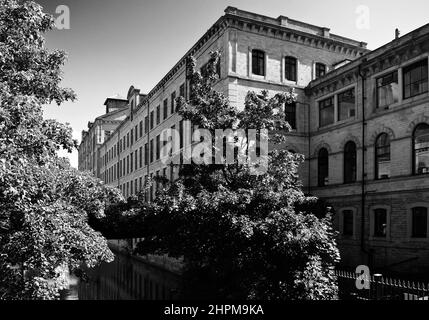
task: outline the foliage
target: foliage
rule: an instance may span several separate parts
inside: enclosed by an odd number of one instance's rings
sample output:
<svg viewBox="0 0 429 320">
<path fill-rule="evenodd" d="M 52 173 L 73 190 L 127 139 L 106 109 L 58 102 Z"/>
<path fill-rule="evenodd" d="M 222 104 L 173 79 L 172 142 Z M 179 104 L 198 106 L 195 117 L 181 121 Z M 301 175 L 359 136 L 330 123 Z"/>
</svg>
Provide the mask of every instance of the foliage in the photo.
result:
<svg viewBox="0 0 429 320">
<path fill-rule="evenodd" d="M 118 227 L 126 227 L 126 215 L 133 216 L 128 227 L 133 229 L 136 237 L 145 237 L 138 245 L 137 253 L 169 254 L 174 257 L 184 257 L 186 282 L 185 297 L 197 298 L 268 299 L 329 299 L 337 297 L 333 266 L 339 259 L 329 213 L 319 219 L 308 210 L 315 199 L 304 197 L 296 170 L 303 159 L 302 155 L 293 154 L 285 150 L 274 150 L 269 153 L 268 173 L 254 176 L 248 165 L 238 163 L 210 165 L 182 165 L 181 178 L 173 183 L 164 183 L 154 202 L 141 207 L 137 206 L 125 212 L 112 211 L 106 215 L 118 223 Z M 188 63 L 191 83 L 191 95 L 189 103 L 178 97 L 179 114 L 185 119 L 191 120 L 193 125 L 210 130 L 231 128 L 238 129 L 270 129 L 270 143 L 279 143 L 288 138 L 284 134 L 290 127 L 284 120 L 283 105 L 295 101 L 296 95 L 292 90 L 270 97 L 266 90 L 260 94 L 248 92 L 243 110 L 235 109 L 224 95 L 213 88 L 216 80 L 215 66 L 219 57 L 218 53 L 212 53 L 209 65 L 209 76 L 204 79 L 196 69 L 195 59 Z M 301 212 L 295 209 L 297 205 L 306 209 Z"/>
<path fill-rule="evenodd" d="M 76 147 L 70 126 L 53 120 L 44 119 L 42 105 L 55 101 L 59 105 L 64 101 L 76 99 L 73 91 L 59 87 L 62 78 L 61 67 L 65 60 L 65 53 L 61 51 L 50 52 L 45 48 L 43 34 L 52 29 L 54 22 L 52 17 L 44 13 L 39 5 L 30 1 L 0 0 L 0 275 L 0 299 L 51 299 L 59 297 L 59 292 L 64 286 L 64 271 L 76 269 L 83 263 L 92 266 L 103 260 L 109 261 L 113 257 L 103 236 L 88 226 L 88 217 L 102 217 L 106 203 L 122 201 L 118 190 L 108 188 L 87 173 L 81 173 L 70 167 L 69 162 L 57 156 L 57 151 L 62 148 L 71 151 Z"/>
</svg>

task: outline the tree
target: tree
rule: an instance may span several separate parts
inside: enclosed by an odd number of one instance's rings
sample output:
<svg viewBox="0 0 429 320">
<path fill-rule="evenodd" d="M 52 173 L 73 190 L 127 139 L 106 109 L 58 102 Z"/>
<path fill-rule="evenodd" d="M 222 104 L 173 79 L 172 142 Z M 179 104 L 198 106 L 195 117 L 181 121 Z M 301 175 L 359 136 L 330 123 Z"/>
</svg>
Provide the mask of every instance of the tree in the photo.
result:
<svg viewBox="0 0 429 320">
<path fill-rule="evenodd" d="M 144 238 L 138 245 L 136 253 L 168 254 L 174 257 L 183 257 L 185 265 L 185 297 L 198 298 L 269 299 L 330 299 L 336 297 L 334 265 L 339 259 L 329 212 L 323 217 L 318 218 L 308 210 L 315 199 L 304 197 L 298 178 L 297 169 L 304 156 L 273 148 L 268 155 L 269 164 L 267 173 L 255 175 L 250 165 L 237 162 L 212 165 L 194 163 L 181 166 L 181 178 L 172 183 L 165 183 L 153 203 L 147 204 L 139 210 L 136 206 L 126 213 L 110 212 L 113 217 L 133 216 L 134 231 L 139 224 L 140 233 L 135 236 Z M 270 144 L 282 143 L 287 138 L 284 133 L 290 128 L 284 119 L 283 105 L 294 101 L 297 95 L 291 90 L 269 97 L 267 90 L 259 94 L 250 91 L 245 100 L 244 110 L 239 110 L 230 104 L 224 95 L 213 88 L 216 78 L 215 67 L 220 56 L 216 52 L 211 55 L 206 78 L 197 72 L 195 60 L 191 59 L 188 64 L 191 87 L 190 99 L 178 98 L 179 114 L 186 120 L 191 120 L 193 125 L 209 130 L 214 135 L 215 129 L 258 129 L 262 138 L 263 130 L 268 128 Z M 296 206 L 302 206 L 306 211 L 297 211 Z"/>
<path fill-rule="evenodd" d="M 108 188 L 87 173 L 81 173 L 71 167 L 67 160 L 57 157 L 57 151 L 62 148 L 71 151 L 78 143 L 73 139 L 69 125 L 43 119 L 43 105 L 54 101 L 59 105 L 64 101 L 76 99 L 73 90 L 59 87 L 62 77 L 61 68 L 67 55 L 61 51 L 50 52 L 45 48 L 43 34 L 52 29 L 54 25 L 53 17 L 44 13 L 39 5 L 31 1 L 0 0 L 0 275 L 0 299 L 58 299 L 60 290 L 65 286 L 64 271 L 68 268 L 75 271 L 83 263 L 91 267 L 101 261 L 111 261 L 113 256 L 104 237 L 88 226 L 88 217 L 101 217 L 108 203 L 121 201 L 122 197 L 116 189 Z"/>
</svg>

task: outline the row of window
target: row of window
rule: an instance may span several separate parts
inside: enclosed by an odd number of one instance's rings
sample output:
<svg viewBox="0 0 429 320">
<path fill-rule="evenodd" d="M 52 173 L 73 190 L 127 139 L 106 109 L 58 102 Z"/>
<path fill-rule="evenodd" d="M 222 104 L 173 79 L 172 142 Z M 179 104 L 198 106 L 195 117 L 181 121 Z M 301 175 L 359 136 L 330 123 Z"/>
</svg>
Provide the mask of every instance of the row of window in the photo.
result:
<svg viewBox="0 0 429 320">
<path fill-rule="evenodd" d="M 128 181 L 119 186 L 120 189 L 123 195 L 126 197 L 136 194 L 144 190 L 144 184 L 146 184 L 148 179 L 148 175 L 145 175 L 130 181 Z M 149 187 L 148 192 L 144 195 L 146 201 L 153 201 L 155 192 L 162 186 L 158 181 Z M 161 176 L 173 182 L 175 171 L 174 167 L 170 167 L 170 177 L 167 176 L 167 168 L 163 168 L 162 170 L 157 170 L 155 173 L 156 178 Z M 152 180 L 154 176 L 152 172 L 149 176 Z"/>
<path fill-rule="evenodd" d="M 113 146 L 108 150 L 104 156 L 103 163 L 106 165 L 120 153 L 128 148 L 133 145 L 133 143 L 143 136 L 143 127 L 144 129 L 144 134 L 146 134 L 155 127 L 155 119 L 158 126 L 161 122 L 161 105 L 157 105 L 156 110 L 151 111 L 149 116 L 145 116 L 144 123 L 141 121 L 125 135 Z M 175 91 L 171 93 L 170 102 L 170 115 L 176 112 L 177 107 L 175 103 L 176 97 L 176 93 Z M 167 119 L 169 106 L 168 103 L 168 99 L 164 99 L 163 104 L 162 120 Z M 185 86 L 183 83 L 180 87 L 179 92 L 180 96 L 185 97 Z"/>
<path fill-rule="evenodd" d="M 262 76 L 266 75 L 265 64 L 266 58 L 266 54 L 264 51 L 257 49 L 252 49 L 252 74 Z M 298 77 L 297 73 L 298 67 L 298 60 L 294 57 L 288 56 L 284 58 L 284 76 L 286 80 L 292 81 L 296 82 Z M 316 79 L 326 74 L 326 65 L 318 62 L 315 66 L 315 75 Z"/>
<path fill-rule="evenodd" d="M 402 93 L 403 99 L 409 98 L 428 92 L 428 59 L 426 58 L 403 68 L 402 71 L 402 76 L 403 84 Z M 400 91 L 398 80 L 398 70 L 395 70 L 384 75 L 376 79 L 377 105 L 378 108 L 388 108 L 388 106 L 399 101 Z"/>
<path fill-rule="evenodd" d="M 342 121 L 355 116 L 356 101 L 355 96 L 355 89 L 353 88 L 319 101 L 319 128 L 335 123 L 335 101 L 337 101 L 337 121 Z M 403 68 L 402 72 L 403 83 L 402 94 L 404 100 L 428 92 L 428 59 L 426 58 Z M 377 108 L 387 108 L 391 105 L 399 101 L 400 91 L 398 81 L 398 69 L 376 79 Z"/>
<path fill-rule="evenodd" d="M 409 221 L 410 224 L 408 233 L 411 238 L 428 238 L 428 207 L 420 206 L 411 207 Z M 370 234 L 373 237 L 380 238 L 384 238 L 388 237 L 388 233 L 390 221 L 387 208 L 376 208 L 370 211 L 371 216 L 370 217 L 371 221 L 370 226 L 371 227 Z M 343 236 L 354 236 L 355 228 L 355 221 L 354 210 L 349 209 L 341 210 L 342 228 L 341 232 Z"/>
<path fill-rule="evenodd" d="M 421 123 L 416 126 L 413 132 L 412 141 L 413 174 L 429 174 L 429 124 Z M 388 179 L 391 174 L 391 155 L 390 138 L 387 133 L 381 133 L 377 138 L 374 145 L 375 159 L 375 179 Z M 344 148 L 344 161 L 343 165 L 344 175 L 344 183 L 351 183 L 356 181 L 357 158 L 356 145 L 353 141 L 348 141 Z M 329 154 L 327 148 L 321 148 L 318 153 L 318 186 L 324 186 L 328 184 L 329 174 Z"/>
</svg>

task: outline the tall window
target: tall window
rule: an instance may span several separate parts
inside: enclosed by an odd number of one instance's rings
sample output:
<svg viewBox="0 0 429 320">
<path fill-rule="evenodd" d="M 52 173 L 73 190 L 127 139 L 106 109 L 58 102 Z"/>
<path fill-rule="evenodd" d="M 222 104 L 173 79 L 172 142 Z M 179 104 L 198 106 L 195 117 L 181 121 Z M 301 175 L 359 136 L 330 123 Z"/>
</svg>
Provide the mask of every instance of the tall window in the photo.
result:
<svg viewBox="0 0 429 320">
<path fill-rule="evenodd" d="M 161 149 L 160 142 L 160 135 L 157 135 L 156 138 L 156 160 L 160 159 L 160 147 Z"/>
<path fill-rule="evenodd" d="M 139 137 L 141 138 L 143 134 L 143 121 L 140 121 L 139 124 Z"/>
<path fill-rule="evenodd" d="M 258 50 L 254 49 L 256 50 L 252 50 L 252 73 L 256 75 L 259 75 L 264 76 L 265 74 L 265 55 L 264 51 Z"/>
<path fill-rule="evenodd" d="M 344 183 L 348 183 L 355 182 L 356 180 L 356 170 L 357 166 L 356 161 L 356 145 L 354 142 L 350 141 L 346 143 L 344 151 Z"/>
<path fill-rule="evenodd" d="M 338 119 L 339 121 L 347 119 L 355 116 L 355 92 L 354 88 L 353 88 L 339 94 L 338 95 Z"/>
<path fill-rule="evenodd" d="M 286 80 L 295 81 L 297 81 L 297 59 L 293 57 L 285 57 L 285 76 Z"/>
<path fill-rule="evenodd" d="M 316 63 L 316 69 L 315 71 L 316 75 L 316 79 L 321 77 L 325 75 L 326 73 L 326 65 L 322 63 Z"/>
<path fill-rule="evenodd" d="M 171 99 L 170 104 L 171 102 L 171 108 L 170 112 L 172 115 L 175 111 L 175 104 L 176 94 L 175 90 L 172 94 L 171 92 Z"/>
<path fill-rule="evenodd" d="M 318 157 L 318 186 L 324 186 L 327 184 L 329 175 L 329 156 L 328 152 L 326 148 L 322 148 L 319 150 Z"/>
<path fill-rule="evenodd" d="M 429 173 L 429 125 L 424 123 L 417 125 L 414 131 L 413 138 L 413 147 L 414 157 L 413 168 L 414 174 L 425 174 Z"/>
<path fill-rule="evenodd" d="M 376 79 L 377 95 L 377 108 L 387 107 L 392 104 L 398 102 L 399 97 L 398 74 L 399 72 L 395 71 Z"/>
<path fill-rule="evenodd" d="M 180 85 L 179 92 L 181 97 L 185 97 L 185 84 L 181 84 L 183 85 Z"/>
<path fill-rule="evenodd" d="M 343 226 L 342 231 L 343 235 L 348 236 L 353 236 L 354 230 L 354 215 L 352 210 L 343 210 L 342 213 L 343 222 Z"/>
<path fill-rule="evenodd" d="M 145 143 L 144 148 L 144 164 L 147 165 L 148 165 L 149 154 L 149 150 L 148 143 Z"/>
<path fill-rule="evenodd" d="M 168 113 L 168 101 L 166 98 L 163 103 L 163 119 L 164 121 L 167 117 Z"/>
<path fill-rule="evenodd" d="M 378 136 L 375 145 L 375 179 L 385 179 L 390 177 L 390 139 L 388 133 L 383 133 Z"/>
<path fill-rule="evenodd" d="M 160 122 L 160 111 L 161 113 L 160 109 L 160 105 L 158 105 L 156 109 L 156 124 L 158 125 Z"/>
<path fill-rule="evenodd" d="M 412 97 L 423 93 L 428 92 L 428 59 L 426 58 L 424 59 L 404 68 L 403 73 L 404 99 Z"/>
<path fill-rule="evenodd" d="M 150 114 L 150 129 L 152 130 L 154 126 L 154 111 L 151 111 Z"/>
<path fill-rule="evenodd" d="M 151 164 L 154 160 L 154 145 L 153 140 L 154 139 L 150 140 L 150 162 Z"/>
<path fill-rule="evenodd" d="M 334 123 L 334 101 L 333 97 L 331 97 L 319 102 L 319 126 L 321 127 Z"/>
<path fill-rule="evenodd" d="M 296 129 L 296 103 L 294 102 L 290 104 L 285 104 L 285 120 L 288 122 L 292 129 Z"/>
<path fill-rule="evenodd" d="M 374 213 L 373 236 L 376 237 L 386 237 L 387 229 L 387 210 L 382 208 L 379 208 L 374 210 L 373 215 Z"/>
<path fill-rule="evenodd" d="M 145 125 L 144 123 L 145 128 L 144 129 L 145 133 L 148 133 L 149 129 L 149 121 L 148 116 L 145 116 Z"/>
<path fill-rule="evenodd" d="M 414 207 L 413 209 L 412 207 L 411 228 L 411 236 L 414 238 L 426 238 L 427 236 L 427 208 L 425 207 Z"/>
<path fill-rule="evenodd" d="M 139 167 L 141 168 L 143 165 L 143 154 L 142 147 L 140 147 L 139 150 Z"/>
</svg>

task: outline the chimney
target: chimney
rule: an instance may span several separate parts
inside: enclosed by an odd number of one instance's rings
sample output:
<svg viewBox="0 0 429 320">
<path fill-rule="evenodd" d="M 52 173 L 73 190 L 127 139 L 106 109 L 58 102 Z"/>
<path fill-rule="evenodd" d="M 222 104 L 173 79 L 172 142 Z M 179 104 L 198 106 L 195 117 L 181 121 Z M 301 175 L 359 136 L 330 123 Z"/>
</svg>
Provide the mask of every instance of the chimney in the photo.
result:
<svg viewBox="0 0 429 320">
<path fill-rule="evenodd" d="M 396 28 L 395 31 L 395 39 L 398 39 L 400 34 L 400 32 L 398 28 Z"/>
</svg>

